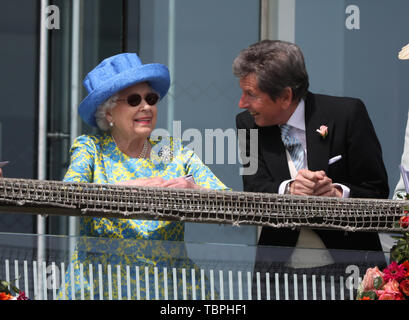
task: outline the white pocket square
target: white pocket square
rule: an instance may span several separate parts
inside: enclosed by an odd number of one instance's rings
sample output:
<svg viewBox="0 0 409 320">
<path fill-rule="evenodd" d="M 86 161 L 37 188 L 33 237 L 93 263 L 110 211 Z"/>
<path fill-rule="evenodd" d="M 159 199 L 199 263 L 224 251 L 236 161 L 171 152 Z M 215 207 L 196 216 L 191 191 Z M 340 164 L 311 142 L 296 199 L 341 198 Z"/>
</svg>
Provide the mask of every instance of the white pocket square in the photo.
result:
<svg viewBox="0 0 409 320">
<path fill-rule="evenodd" d="M 342 160 L 342 155 L 337 155 L 339 156 L 336 156 L 330 159 L 329 160 L 328 164 L 330 165 L 340 160 L 341 158 Z"/>
</svg>

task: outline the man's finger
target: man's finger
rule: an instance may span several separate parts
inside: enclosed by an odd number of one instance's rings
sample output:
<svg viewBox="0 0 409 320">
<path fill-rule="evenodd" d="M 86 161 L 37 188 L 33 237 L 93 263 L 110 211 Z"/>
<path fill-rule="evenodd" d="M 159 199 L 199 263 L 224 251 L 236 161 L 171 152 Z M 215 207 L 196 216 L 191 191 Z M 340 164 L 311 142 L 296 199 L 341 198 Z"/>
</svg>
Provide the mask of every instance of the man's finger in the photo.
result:
<svg viewBox="0 0 409 320">
<path fill-rule="evenodd" d="M 315 179 L 316 177 L 316 176 L 315 172 L 314 172 L 306 169 L 302 169 L 298 171 L 297 177 L 300 176 L 301 176 L 306 179 L 311 181 Z"/>
<path fill-rule="evenodd" d="M 331 193 L 332 192 L 332 188 L 329 184 L 329 186 L 325 185 L 326 186 L 322 186 L 322 187 L 315 190 L 314 191 L 314 195 L 317 196 L 323 196 L 328 193 Z"/>
<path fill-rule="evenodd" d="M 314 172 L 307 170 L 300 170 L 297 175 L 294 181 L 297 181 L 303 185 L 308 188 L 314 188 L 316 183 L 318 180 L 316 177 Z"/>
<path fill-rule="evenodd" d="M 314 195 L 318 196 L 335 197 L 342 197 L 343 192 L 336 186 L 332 184 L 331 184 L 328 190 L 326 188 L 322 188 L 322 189 L 316 191 Z"/>
<path fill-rule="evenodd" d="M 327 176 L 325 172 L 326 171 L 319 170 L 321 171 L 316 171 L 315 173 L 315 177 L 320 180 L 325 179 Z"/>
<path fill-rule="evenodd" d="M 309 187 L 302 183 L 298 180 L 296 180 L 292 182 L 290 186 L 290 193 L 294 195 L 312 195 L 314 192 L 314 185 L 312 182 L 312 186 L 313 187 Z M 310 183 L 311 183 L 310 181 L 306 180 L 307 184 Z"/>
</svg>

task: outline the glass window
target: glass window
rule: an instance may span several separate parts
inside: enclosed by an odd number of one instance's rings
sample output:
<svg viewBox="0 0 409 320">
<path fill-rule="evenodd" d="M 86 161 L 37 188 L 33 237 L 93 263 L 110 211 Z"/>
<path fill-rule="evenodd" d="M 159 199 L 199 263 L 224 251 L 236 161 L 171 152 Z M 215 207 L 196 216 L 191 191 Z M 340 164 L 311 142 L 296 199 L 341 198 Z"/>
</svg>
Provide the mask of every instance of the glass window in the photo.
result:
<svg viewBox="0 0 409 320">
<path fill-rule="evenodd" d="M 48 134 L 48 180 L 62 180 L 69 165 L 69 151 L 72 139 L 83 133 L 90 133 L 97 131 L 83 122 L 77 117 L 73 117 L 72 111 L 77 109 L 79 103 L 87 94 L 82 84 L 82 80 L 91 69 L 106 57 L 119 53 L 123 50 L 123 1 L 111 0 L 98 0 L 76 1 L 57 0 L 52 3 L 60 9 L 60 29 L 50 31 L 50 87 L 49 91 L 50 103 L 48 114 L 49 123 Z M 48 217 L 48 232 L 52 234 L 65 234 L 69 232 L 69 218 L 63 217 Z M 70 219 L 75 222 L 75 217 Z"/>
<path fill-rule="evenodd" d="M 29 0 L 18 0 L 14 1 L 1 1 L 0 6 L 0 40 L 1 44 L 0 51 L 0 71 L 0 99 L 1 103 L 0 110 L 0 161 L 7 160 L 11 162 L 3 170 L 5 177 L 32 179 L 36 177 L 37 161 L 36 139 L 37 135 L 37 60 L 37 2 Z M 35 230 L 34 225 L 35 217 L 31 215 L 19 215 L 0 214 L 0 232 L 26 232 L 31 233 Z"/>
<path fill-rule="evenodd" d="M 408 26 L 407 13 L 409 9 L 409 3 L 404 0 L 391 0 L 386 4 L 381 1 L 358 0 L 352 1 L 331 1 L 319 0 L 303 1 L 297 0 L 295 7 L 295 41 L 304 52 L 311 85 L 310 90 L 316 93 L 345 96 L 360 98 L 364 103 L 374 126 L 383 151 L 383 158 L 389 178 L 390 197 L 392 196 L 400 175 L 399 167 L 403 150 L 408 112 L 409 93 L 406 79 L 409 74 L 409 65 L 408 61 L 398 59 L 398 54 L 402 47 L 409 43 L 409 38 L 403 30 L 407 30 Z M 388 250 L 395 241 L 388 234 L 380 234 L 382 245 Z"/>
<path fill-rule="evenodd" d="M 398 59 L 398 53 L 402 47 L 409 43 L 409 38 L 403 30 L 407 30 L 408 26 L 407 13 L 409 9 L 409 2 L 402 0 L 396 0 L 388 1 L 387 5 L 381 1 L 356 0 L 352 1 L 329 1 L 321 0 L 303 1 L 297 0 L 295 8 L 296 21 L 295 32 L 295 40 L 305 54 L 307 67 L 310 76 L 311 90 L 318 93 L 356 97 L 361 99 L 365 104 L 374 126 L 382 147 L 384 161 L 389 177 L 390 195 L 392 195 L 399 178 L 399 166 L 403 149 L 405 127 L 408 115 L 408 108 L 409 92 L 406 87 L 406 78 L 409 73 L 409 62 Z"/>
<path fill-rule="evenodd" d="M 237 154 L 237 144 L 232 143 L 236 136 L 235 127 L 235 115 L 239 113 L 238 103 L 241 93 L 237 80 L 232 73 L 232 62 L 240 50 L 259 40 L 259 1 L 235 0 L 210 0 L 206 1 L 196 0 L 158 1 L 146 0 L 140 2 L 140 12 L 139 53 L 144 63 L 159 62 L 169 66 L 172 79 L 171 87 L 167 96 L 160 104 L 157 127 L 165 129 L 170 133 L 181 138 L 186 145 L 201 145 L 196 151 L 206 165 L 228 186 L 235 190 L 242 190 L 242 179 L 239 173 L 240 166 L 237 156 L 229 160 L 229 153 Z M 190 241 L 213 241 L 243 243 L 255 243 L 255 228 L 194 224 L 186 224 L 186 238 Z M 216 141 L 215 134 L 217 129 L 226 138 Z"/>
<path fill-rule="evenodd" d="M 233 190 L 242 190 L 242 180 L 239 174 L 240 163 L 238 157 L 235 128 L 235 115 L 240 112 L 237 104 L 240 97 L 239 81 L 232 75 L 232 62 L 240 50 L 259 39 L 259 16 L 260 6 L 258 1 L 236 0 L 215 1 L 188 0 L 166 1 L 145 0 L 133 1 L 99 0 L 75 1 L 55 0 L 49 3 L 59 8 L 59 28 L 49 30 L 49 63 L 47 153 L 47 180 L 62 180 L 69 163 L 69 149 L 73 138 L 84 133 L 93 133 L 97 129 L 88 127 L 73 113 L 87 93 L 82 85 L 82 80 L 89 71 L 105 58 L 124 51 L 138 52 L 144 63 L 158 62 L 167 65 L 171 71 L 172 83 L 168 96 L 160 103 L 160 112 L 157 127 L 168 130 L 170 134 L 178 135 L 189 146 L 199 134 L 199 148 L 194 150 L 219 178 Z M 5 171 L 8 177 L 36 178 L 37 115 L 38 47 L 39 38 L 36 27 L 39 17 L 36 4 L 28 0 L 2 3 L 1 23 L 3 42 L 9 45 L 2 47 L 4 70 L 2 82 L 5 105 L 16 105 L 20 108 L 5 108 L 1 115 L 0 148 L 1 159 L 12 161 Z M 191 236 L 213 234 L 212 240 L 255 243 L 254 228 L 237 228 L 222 226 L 192 224 L 186 229 Z M 65 217 L 48 217 L 47 222 L 47 233 L 68 233 L 69 223 Z M 13 13 L 18 7 L 28 8 L 18 18 L 25 23 L 19 23 Z M 24 90 L 26 100 L 19 102 L 20 90 Z M 31 232 L 35 223 L 32 216 L 28 224 Z M 217 131 L 225 137 L 221 140 L 216 139 Z"/>
<path fill-rule="evenodd" d="M 242 48 L 257 41 L 259 37 L 259 3 L 255 2 L 231 0 L 227 1 L 161 1 L 143 0 L 137 1 L 89 0 L 81 3 L 80 40 L 74 34 L 72 13 L 69 17 L 71 22 L 65 26 L 67 30 L 61 30 L 57 33 L 53 32 L 53 84 L 53 112 L 58 116 L 52 122 L 54 132 L 70 133 L 70 121 L 77 121 L 71 118 L 70 110 L 73 106 L 73 102 L 68 93 L 74 80 L 69 75 L 76 66 L 72 64 L 74 41 L 79 41 L 81 45 L 79 60 L 80 83 L 81 87 L 79 101 L 87 94 L 82 86 L 82 80 L 89 71 L 105 58 L 125 50 L 137 52 L 144 63 L 158 62 L 167 65 L 171 71 L 172 83 L 168 96 L 160 103 L 157 128 L 167 129 L 170 134 L 179 134 L 187 146 L 192 142 L 193 137 L 185 133 L 192 129 L 202 137 L 202 144 L 200 150 L 196 150 L 201 158 L 225 184 L 236 190 L 242 190 L 242 185 L 238 160 L 235 127 L 235 116 L 239 111 L 237 104 L 240 96 L 238 81 L 233 75 L 231 66 L 234 58 Z M 208 234 L 209 229 L 213 230 L 215 238 L 221 235 L 220 241 L 255 242 L 254 228 L 241 228 L 237 234 L 237 228 L 213 226 L 201 226 L 193 224 L 187 228 L 187 235 Z M 52 179 L 61 180 L 68 165 L 69 140 L 65 135 L 65 139 L 54 139 L 51 143 L 53 158 L 51 159 Z M 205 150 L 212 143 L 205 141 L 206 129 L 213 131 L 219 129 L 226 135 L 225 141 L 218 142 L 213 137 L 213 157 L 204 157 L 210 153 Z M 96 132 L 78 119 L 78 134 Z M 63 10 L 75 12 L 66 2 L 59 0 L 58 4 Z M 58 218 L 55 229 L 60 228 L 62 219 Z M 234 159 L 228 159 L 228 152 L 233 153 Z M 229 139 L 234 139 L 230 143 L 231 150 L 227 150 Z M 180 127 L 179 133 L 173 131 L 174 123 L 176 129 Z M 225 147 L 216 143 L 224 143 Z"/>
</svg>

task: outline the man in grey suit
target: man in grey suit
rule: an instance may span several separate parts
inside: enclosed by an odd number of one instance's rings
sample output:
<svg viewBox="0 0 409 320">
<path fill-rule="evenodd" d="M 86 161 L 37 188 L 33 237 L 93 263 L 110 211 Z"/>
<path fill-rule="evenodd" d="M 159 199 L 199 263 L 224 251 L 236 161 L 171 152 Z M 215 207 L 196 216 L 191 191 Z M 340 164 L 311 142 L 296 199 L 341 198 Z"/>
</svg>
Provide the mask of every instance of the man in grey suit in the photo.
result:
<svg viewBox="0 0 409 320">
<path fill-rule="evenodd" d="M 258 129 L 258 153 L 252 157 L 257 158 L 258 168 L 255 174 L 242 176 L 244 191 L 316 196 L 368 198 L 387 198 L 389 194 L 387 175 L 382 158 L 382 151 L 373 126 L 363 102 L 358 99 L 315 94 L 308 91 L 309 81 L 302 52 L 295 44 L 282 41 L 264 40 L 241 51 L 233 65 L 233 72 L 238 77 L 242 92 L 239 107 L 246 110 L 236 116 L 237 129 L 246 129 L 246 153 L 250 154 L 250 130 Z M 296 230 L 263 227 L 259 239 L 255 272 L 273 272 L 273 260 L 280 259 L 289 273 L 299 271 L 330 272 L 341 266 L 345 259 L 336 256 L 330 249 L 376 251 L 376 260 L 384 261 L 378 233 L 301 228 Z M 306 255 L 306 250 L 288 250 L 271 257 L 272 250 L 261 246 L 275 246 L 295 248 L 310 248 Z"/>
</svg>

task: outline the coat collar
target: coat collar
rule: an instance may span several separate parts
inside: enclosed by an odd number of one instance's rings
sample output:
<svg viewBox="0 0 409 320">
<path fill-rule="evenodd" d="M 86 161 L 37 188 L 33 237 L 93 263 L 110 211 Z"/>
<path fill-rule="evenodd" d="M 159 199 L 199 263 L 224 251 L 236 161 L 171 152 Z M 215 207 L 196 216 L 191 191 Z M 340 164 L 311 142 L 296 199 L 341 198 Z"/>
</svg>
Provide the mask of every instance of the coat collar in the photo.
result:
<svg viewBox="0 0 409 320">
<path fill-rule="evenodd" d="M 334 127 L 333 120 L 328 118 L 324 108 L 326 106 L 319 106 L 316 102 L 316 97 L 311 93 L 309 91 L 306 98 L 305 109 L 306 136 L 307 146 L 308 168 L 312 171 L 323 170 L 328 173 L 328 162 L 330 154 L 330 143 Z M 318 133 L 315 131 L 322 125 L 326 125 L 328 128 L 328 135 L 324 138 Z"/>
</svg>

